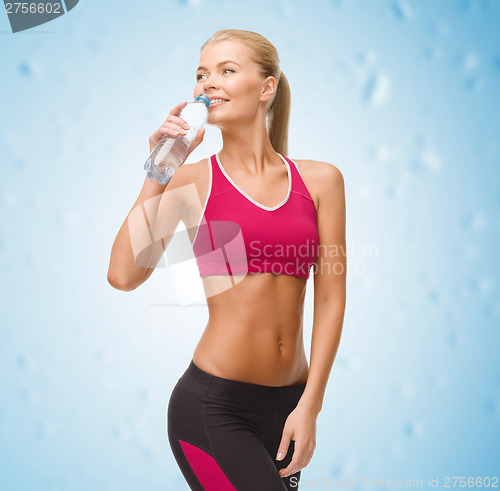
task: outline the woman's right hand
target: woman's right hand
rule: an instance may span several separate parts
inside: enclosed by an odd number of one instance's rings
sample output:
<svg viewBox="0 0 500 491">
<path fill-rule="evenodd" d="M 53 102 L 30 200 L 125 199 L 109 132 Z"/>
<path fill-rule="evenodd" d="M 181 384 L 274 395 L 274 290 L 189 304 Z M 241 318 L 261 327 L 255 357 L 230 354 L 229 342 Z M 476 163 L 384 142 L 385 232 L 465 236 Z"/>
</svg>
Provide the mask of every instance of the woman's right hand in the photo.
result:
<svg viewBox="0 0 500 491">
<path fill-rule="evenodd" d="M 150 152 L 151 153 L 163 136 L 167 134 L 170 136 L 175 137 L 180 134 L 185 135 L 189 127 L 186 121 L 178 116 L 187 103 L 188 102 L 182 102 L 173 108 L 164 122 L 149 138 Z M 202 142 L 205 131 L 202 127 L 198 132 L 190 147 L 186 156 L 186 160 L 190 153 Z"/>
</svg>

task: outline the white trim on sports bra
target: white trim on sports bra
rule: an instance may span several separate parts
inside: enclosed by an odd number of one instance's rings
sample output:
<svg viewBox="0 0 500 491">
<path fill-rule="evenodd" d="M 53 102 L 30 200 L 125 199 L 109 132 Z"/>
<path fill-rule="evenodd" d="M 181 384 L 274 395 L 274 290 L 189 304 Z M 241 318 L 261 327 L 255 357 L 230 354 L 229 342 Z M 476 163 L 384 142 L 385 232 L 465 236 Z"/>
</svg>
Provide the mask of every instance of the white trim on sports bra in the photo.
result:
<svg viewBox="0 0 500 491">
<path fill-rule="evenodd" d="M 217 152 L 216 157 L 219 168 L 228 180 L 234 187 L 238 191 L 246 198 L 257 206 L 265 210 L 269 211 L 273 211 L 279 208 L 285 204 L 288 200 L 291 194 L 292 184 L 292 173 L 287 160 L 279 153 L 278 154 L 286 165 L 289 183 L 287 195 L 282 202 L 272 207 L 266 206 L 259 203 L 238 187 L 236 184 L 227 173 L 223 167 L 219 159 L 219 155 Z"/>
</svg>

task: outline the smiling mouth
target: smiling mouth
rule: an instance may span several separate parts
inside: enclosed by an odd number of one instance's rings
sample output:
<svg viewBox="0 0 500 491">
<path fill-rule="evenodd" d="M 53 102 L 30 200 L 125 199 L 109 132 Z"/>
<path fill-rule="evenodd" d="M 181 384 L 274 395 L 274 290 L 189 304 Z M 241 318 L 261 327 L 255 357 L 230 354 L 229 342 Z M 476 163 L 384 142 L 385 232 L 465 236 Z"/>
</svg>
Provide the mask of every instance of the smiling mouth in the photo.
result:
<svg viewBox="0 0 500 491">
<path fill-rule="evenodd" d="M 209 107 L 214 107 L 225 103 L 229 101 L 227 100 L 222 100 L 218 99 L 220 100 L 216 100 L 216 102 L 210 102 L 210 103 Z"/>
</svg>

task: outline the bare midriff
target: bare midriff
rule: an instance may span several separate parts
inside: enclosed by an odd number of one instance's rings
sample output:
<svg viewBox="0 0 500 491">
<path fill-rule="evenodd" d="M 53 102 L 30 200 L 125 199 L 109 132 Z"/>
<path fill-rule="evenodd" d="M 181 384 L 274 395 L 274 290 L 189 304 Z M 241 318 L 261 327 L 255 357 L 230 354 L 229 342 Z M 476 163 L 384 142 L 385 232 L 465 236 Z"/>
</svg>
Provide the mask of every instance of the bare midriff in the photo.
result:
<svg viewBox="0 0 500 491">
<path fill-rule="evenodd" d="M 303 345 L 303 311 L 307 279 L 269 273 L 254 274 L 227 276 L 209 276 L 202 278 L 206 293 L 215 291 L 220 293 L 207 295 L 209 318 L 206 328 L 193 354 L 193 361 L 200 369 L 219 377 L 251 383 L 270 386 L 283 386 L 300 384 L 307 381 L 309 368 Z"/>
</svg>

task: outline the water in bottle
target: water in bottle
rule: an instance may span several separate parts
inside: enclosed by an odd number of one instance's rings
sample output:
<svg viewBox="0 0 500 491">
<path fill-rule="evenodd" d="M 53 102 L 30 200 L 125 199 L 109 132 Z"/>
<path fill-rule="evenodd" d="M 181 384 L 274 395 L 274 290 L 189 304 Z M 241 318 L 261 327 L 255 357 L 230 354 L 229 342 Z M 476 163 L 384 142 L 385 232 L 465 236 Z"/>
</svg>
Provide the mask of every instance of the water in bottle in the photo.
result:
<svg viewBox="0 0 500 491">
<path fill-rule="evenodd" d="M 161 138 L 146 162 L 144 168 L 147 172 L 147 179 L 152 180 L 157 179 L 160 184 L 166 184 L 171 178 L 186 158 L 188 151 L 200 128 L 204 126 L 208 119 L 208 109 L 210 102 L 210 98 L 204 94 L 201 94 L 193 101 L 186 104 L 179 116 L 187 122 L 189 127 L 185 135 L 180 134 L 174 137 L 166 134 Z"/>
</svg>

